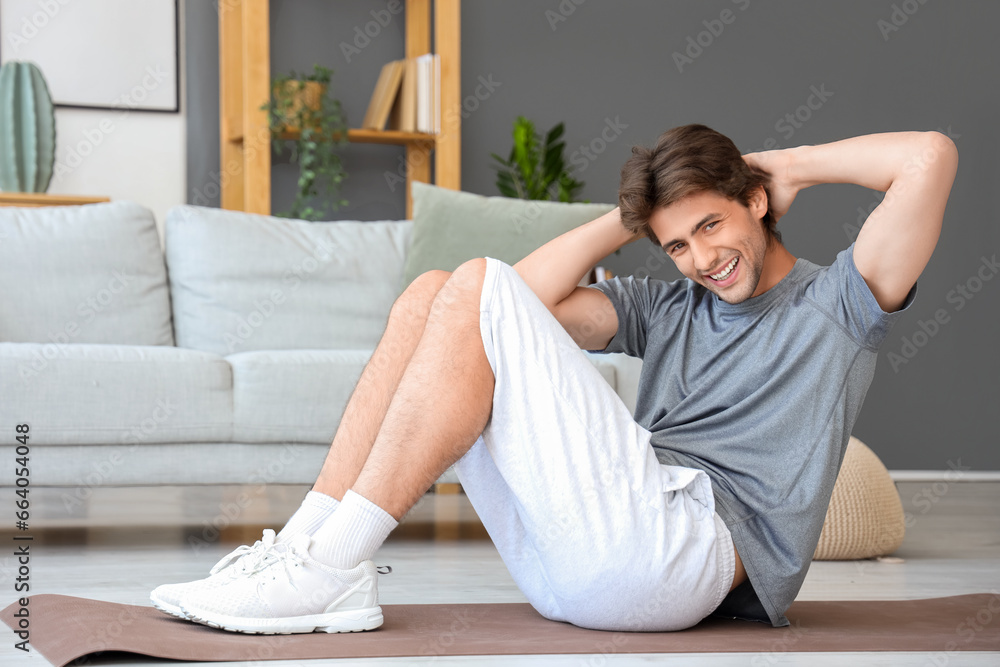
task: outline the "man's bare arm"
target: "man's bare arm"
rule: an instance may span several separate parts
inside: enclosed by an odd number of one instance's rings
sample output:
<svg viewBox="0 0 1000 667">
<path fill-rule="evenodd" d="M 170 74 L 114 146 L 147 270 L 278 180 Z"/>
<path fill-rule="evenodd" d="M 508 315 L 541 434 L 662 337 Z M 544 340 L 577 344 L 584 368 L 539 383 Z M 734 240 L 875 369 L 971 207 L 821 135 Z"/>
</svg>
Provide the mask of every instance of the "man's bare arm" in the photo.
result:
<svg viewBox="0 0 1000 667">
<path fill-rule="evenodd" d="M 619 209 L 617 208 L 603 216 L 563 234 L 542 246 L 514 265 L 515 269 L 578 344 L 585 349 L 603 349 L 617 331 L 618 323 L 614 308 L 607 296 L 595 289 L 578 287 L 579 282 L 602 258 L 638 238 L 622 226 Z"/>
<path fill-rule="evenodd" d="M 946 203 L 957 171 L 958 155 L 954 142 L 939 132 L 899 132 L 868 135 L 815 146 L 805 146 L 744 156 L 748 163 L 761 167 L 772 174 L 772 203 L 778 216 L 783 215 L 799 190 L 820 183 L 852 183 L 887 193 L 883 200 L 870 215 L 859 233 L 854 250 L 855 264 L 883 311 L 891 312 L 898 309 L 928 262 L 939 238 Z"/>
</svg>

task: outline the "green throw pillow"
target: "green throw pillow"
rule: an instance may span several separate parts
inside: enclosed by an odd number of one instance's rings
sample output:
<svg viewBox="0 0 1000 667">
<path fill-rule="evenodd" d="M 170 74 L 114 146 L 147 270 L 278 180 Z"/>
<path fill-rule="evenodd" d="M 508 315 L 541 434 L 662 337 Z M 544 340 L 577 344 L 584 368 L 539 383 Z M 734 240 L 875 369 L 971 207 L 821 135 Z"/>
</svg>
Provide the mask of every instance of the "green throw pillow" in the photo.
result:
<svg viewBox="0 0 1000 667">
<path fill-rule="evenodd" d="M 412 182 L 413 234 L 404 269 L 404 287 L 422 273 L 434 269 L 453 270 L 465 261 L 479 257 L 493 257 L 513 265 L 545 243 L 574 228 L 599 217 L 614 209 L 616 205 L 533 201 L 494 196 L 490 197 L 442 188 L 419 182 Z"/>
</svg>

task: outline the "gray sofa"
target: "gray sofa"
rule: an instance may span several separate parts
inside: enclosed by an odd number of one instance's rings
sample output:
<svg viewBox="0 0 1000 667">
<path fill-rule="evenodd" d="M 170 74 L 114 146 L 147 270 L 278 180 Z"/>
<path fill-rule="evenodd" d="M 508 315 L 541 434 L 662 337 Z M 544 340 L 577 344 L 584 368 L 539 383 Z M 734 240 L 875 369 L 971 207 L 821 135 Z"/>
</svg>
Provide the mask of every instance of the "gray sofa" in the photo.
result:
<svg viewBox="0 0 1000 667">
<path fill-rule="evenodd" d="M 191 206 L 177 206 L 166 215 L 163 246 L 151 212 L 131 201 L 73 207 L 0 208 L 0 428 L 0 456 L 14 460 L 15 424 L 30 424 L 30 478 L 33 486 L 69 486 L 261 483 L 312 483 L 319 470 L 351 392 L 384 327 L 392 303 L 399 294 L 412 225 L 410 221 L 312 223 Z M 629 407 L 633 409 L 640 362 L 621 355 L 588 355 Z M 450 470 L 440 481 L 455 481 Z"/>
</svg>

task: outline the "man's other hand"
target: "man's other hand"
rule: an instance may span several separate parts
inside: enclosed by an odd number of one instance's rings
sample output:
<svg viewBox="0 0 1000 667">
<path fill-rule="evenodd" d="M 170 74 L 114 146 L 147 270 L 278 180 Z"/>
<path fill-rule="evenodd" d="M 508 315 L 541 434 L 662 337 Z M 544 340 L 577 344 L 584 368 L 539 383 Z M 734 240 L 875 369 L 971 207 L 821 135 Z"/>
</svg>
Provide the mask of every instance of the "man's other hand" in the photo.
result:
<svg viewBox="0 0 1000 667">
<path fill-rule="evenodd" d="M 768 188 L 770 192 L 769 209 L 776 222 L 787 213 L 800 188 L 791 181 L 790 174 L 790 167 L 792 160 L 792 152 L 786 149 L 749 153 L 742 156 L 744 160 L 755 172 L 762 172 L 767 175 L 769 179 Z"/>
</svg>

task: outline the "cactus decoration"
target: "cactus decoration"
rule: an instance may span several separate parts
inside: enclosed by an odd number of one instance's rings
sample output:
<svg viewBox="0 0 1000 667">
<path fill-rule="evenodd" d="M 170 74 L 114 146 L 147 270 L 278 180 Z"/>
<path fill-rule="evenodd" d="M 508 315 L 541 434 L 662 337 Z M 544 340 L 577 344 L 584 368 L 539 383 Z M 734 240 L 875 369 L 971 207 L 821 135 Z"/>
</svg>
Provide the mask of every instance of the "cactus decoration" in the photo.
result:
<svg viewBox="0 0 1000 667">
<path fill-rule="evenodd" d="M 37 66 L 29 62 L 9 61 L 0 68 L 0 190 L 11 192 L 46 192 L 53 173 L 55 153 L 55 123 L 53 105 L 45 80 Z"/>
</svg>

